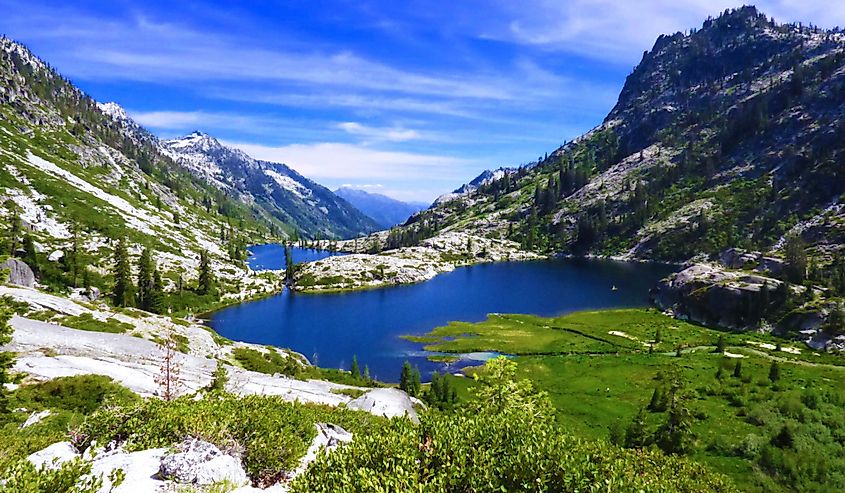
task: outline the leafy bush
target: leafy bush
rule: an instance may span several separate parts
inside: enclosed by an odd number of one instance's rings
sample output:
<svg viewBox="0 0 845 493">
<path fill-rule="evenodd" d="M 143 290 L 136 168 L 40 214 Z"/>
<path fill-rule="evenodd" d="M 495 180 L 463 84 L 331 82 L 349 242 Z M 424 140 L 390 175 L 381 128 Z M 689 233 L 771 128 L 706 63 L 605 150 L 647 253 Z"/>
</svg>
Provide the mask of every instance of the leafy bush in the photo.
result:
<svg viewBox="0 0 845 493">
<path fill-rule="evenodd" d="M 285 357 L 280 354 L 274 349 L 263 352 L 253 349 L 241 347 L 233 348 L 232 353 L 235 359 L 247 370 L 268 374 L 281 374 L 291 376 L 297 376 L 302 370 L 302 365 L 292 357 Z"/>
<path fill-rule="evenodd" d="M 295 467 L 299 458 L 304 455 L 316 432 L 314 424 L 320 422 L 331 422 L 361 436 L 378 436 L 385 420 L 368 413 L 308 404 L 290 403 L 279 397 L 249 396 L 240 398 L 229 395 L 221 395 L 198 401 L 186 397 L 169 402 L 151 399 L 135 406 L 104 408 L 90 417 L 84 429 L 88 439 L 106 443 L 112 440 L 124 441 L 129 450 L 141 450 L 172 445 L 188 437 L 198 437 L 213 443 L 224 449 L 242 451 L 245 469 L 255 483 L 265 485 L 273 484 Z"/>
<path fill-rule="evenodd" d="M 381 492 L 404 491 L 430 492 L 503 491 L 567 492 L 572 491 L 735 491 L 726 479 L 686 460 L 651 451 L 630 451 L 602 442 L 585 442 L 560 432 L 554 423 L 552 406 L 545 394 L 535 393 L 529 381 L 515 381 L 515 364 L 502 357 L 489 361 L 477 378 L 482 383 L 472 404 L 452 414 L 443 414 L 433 411 L 423 415 L 419 427 L 405 420 L 393 420 L 377 435 L 360 435 L 351 443 L 328 455 L 323 455 L 291 485 L 294 492 Z"/>
<path fill-rule="evenodd" d="M 102 485 L 102 478 L 89 476 L 91 472 L 91 464 L 78 458 L 64 463 L 59 467 L 54 469 L 44 466 L 37 468 L 26 460 L 21 460 L 3 473 L 4 482 L 0 483 L 0 493 L 33 493 L 54 492 L 77 493 L 97 493 Z"/>
<path fill-rule="evenodd" d="M 90 414 L 107 402 L 123 404 L 131 404 L 140 400 L 137 395 L 118 384 L 108 377 L 97 375 L 80 375 L 82 376 L 62 377 L 41 383 L 22 387 L 16 392 L 15 397 L 19 406 L 27 408 L 38 408 L 61 409 L 86 414 Z"/>
<path fill-rule="evenodd" d="M 91 313 L 86 312 L 76 316 L 68 316 L 61 319 L 60 323 L 65 326 L 81 330 L 112 333 L 124 333 L 134 328 L 132 324 L 119 321 L 113 318 L 108 318 L 105 322 L 94 318 Z"/>
</svg>

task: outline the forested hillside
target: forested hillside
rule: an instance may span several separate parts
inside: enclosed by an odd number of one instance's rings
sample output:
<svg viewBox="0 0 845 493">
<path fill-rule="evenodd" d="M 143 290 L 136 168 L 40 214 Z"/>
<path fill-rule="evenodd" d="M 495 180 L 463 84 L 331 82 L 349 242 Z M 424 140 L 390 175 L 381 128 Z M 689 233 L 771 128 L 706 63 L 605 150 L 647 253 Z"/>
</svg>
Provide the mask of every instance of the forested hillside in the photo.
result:
<svg viewBox="0 0 845 493">
<path fill-rule="evenodd" d="M 414 217 L 404 229 L 409 240 L 441 230 L 468 230 L 518 240 L 527 248 L 553 252 L 588 253 L 678 261 L 701 254 L 712 255 L 731 247 L 778 252 L 787 233 L 799 233 L 826 265 L 844 240 L 841 196 L 845 189 L 845 176 L 839 163 L 843 152 L 845 85 L 843 58 L 845 34 L 792 24 L 776 24 L 752 7 L 745 7 L 706 21 L 699 30 L 660 37 L 627 79 L 615 106 L 600 126 L 528 165 Z"/>
</svg>

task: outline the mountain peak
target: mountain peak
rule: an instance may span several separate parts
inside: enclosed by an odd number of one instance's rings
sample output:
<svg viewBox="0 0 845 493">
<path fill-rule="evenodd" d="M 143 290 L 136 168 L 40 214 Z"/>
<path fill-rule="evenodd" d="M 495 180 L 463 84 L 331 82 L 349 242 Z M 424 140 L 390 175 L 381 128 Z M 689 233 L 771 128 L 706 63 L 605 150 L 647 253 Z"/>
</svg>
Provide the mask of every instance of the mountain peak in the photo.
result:
<svg viewBox="0 0 845 493">
<path fill-rule="evenodd" d="M 206 133 L 199 130 L 195 130 L 190 133 L 180 138 L 170 140 L 166 141 L 167 147 L 174 149 L 194 149 L 198 151 L 205 151 L 224 148 L 224 146 L 214 137 Z"/>
<path fill-rule="evenodd" d="M 105 114 L 113 119 L 118 121 L 131 119 L 126 111 L 117 102 L 113 102 L 99 103 L 98 101 L 97 105 L 101 112 Z"/>
</svg>

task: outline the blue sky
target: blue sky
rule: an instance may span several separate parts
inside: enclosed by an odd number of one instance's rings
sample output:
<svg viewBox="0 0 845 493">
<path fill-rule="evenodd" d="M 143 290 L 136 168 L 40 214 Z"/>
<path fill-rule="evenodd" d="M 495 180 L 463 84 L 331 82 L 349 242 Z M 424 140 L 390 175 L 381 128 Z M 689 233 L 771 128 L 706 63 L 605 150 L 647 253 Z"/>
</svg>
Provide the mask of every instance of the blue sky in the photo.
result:
<svg viewBox="0 0 845 493">
<path fill-rule="evenodd" d="M 705 18 L 740 3 L 718 0 L 581 0 L 563 1 L 523 0 L 378 1 L 130 2 L 121 0 L 58 2 L 0 0 L 0 31 L 24 44 L 99 101 L 117 101 L 138 121 L 162 137 L 177 137 L 198 128 L 259 158 L 283 162 L 331 188 L 346 184 L 408 200 L 430 200 L 490 168 L 518 165 L 532 160 L 600 123 L 614 103 L 625 78 L 658 35 L 698 27 Z M 770 0 L 756 5 L 777 20 L 812 22 L 827 28 L 845 23 L 845 5 L 822 1 Z"/>
</svg>

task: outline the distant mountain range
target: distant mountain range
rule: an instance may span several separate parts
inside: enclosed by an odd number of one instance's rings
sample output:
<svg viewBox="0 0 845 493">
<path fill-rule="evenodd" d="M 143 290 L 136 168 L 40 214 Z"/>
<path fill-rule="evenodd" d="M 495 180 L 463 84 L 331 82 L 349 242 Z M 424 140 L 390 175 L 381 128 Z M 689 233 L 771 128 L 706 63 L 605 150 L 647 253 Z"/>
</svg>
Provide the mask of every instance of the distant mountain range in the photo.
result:
<svg viewBox="0 0 845 493">
<path fill-rule="evenodd" d="M 418 212 L 429 207 L 429 203 L 415 202 L 403 202 L 381 194 L 367 192 L 362 190 L 348 187 L 337 188 L 334 193 L 354 206 L 368 216 L 385 229 L 405 222 L 409 217 Z"/>
<path fill-rule="evenodd" d="M 194 174 L 222 190 L 240 197 L 241 201 L 258 205 L 270 215 L 295 228 L 299 234 L 308 237 L 353 237 L 380 229 L 379 224 L 325 187 L 304 177 L 284 164 L 257 160 L 238 150 L 226 146 L 210 135 L 196 131 L 182 138 L 159 142 L 162 152 Z"/>
</svg>

